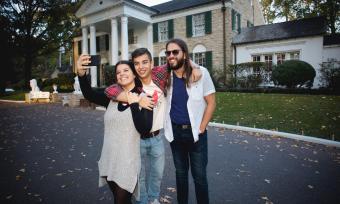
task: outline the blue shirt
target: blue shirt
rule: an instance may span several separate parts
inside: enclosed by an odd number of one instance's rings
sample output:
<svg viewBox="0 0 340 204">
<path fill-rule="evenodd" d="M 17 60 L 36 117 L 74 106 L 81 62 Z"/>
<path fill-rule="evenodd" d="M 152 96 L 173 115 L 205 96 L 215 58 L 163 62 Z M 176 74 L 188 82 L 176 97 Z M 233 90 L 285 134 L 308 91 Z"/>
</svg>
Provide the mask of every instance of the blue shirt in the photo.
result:
<svg viewBox="0 0 340 204">
<path fill-rule="evenodd" d="M 178 78 L 175 73 L 174 75 L 173 73 L 173 88 L 171 104 L 170 116 L 173 123 L 181 125 L 190 125 L 190 120 L 187 107 L 188 95 L 185 82 L 182 78 Z"/>
</svg>

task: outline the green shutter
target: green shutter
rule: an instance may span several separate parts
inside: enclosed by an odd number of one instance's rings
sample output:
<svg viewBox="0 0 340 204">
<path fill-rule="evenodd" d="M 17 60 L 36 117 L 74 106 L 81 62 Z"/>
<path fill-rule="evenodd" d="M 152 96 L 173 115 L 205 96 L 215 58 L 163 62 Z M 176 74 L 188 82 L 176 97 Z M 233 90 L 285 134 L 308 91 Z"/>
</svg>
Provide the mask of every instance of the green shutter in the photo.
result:
<svg viewBox="0 0 340 204">
<path fill-rule="evenodd" d="M 82 53 L 82 41 L 78 41 L 78 55 L 81 55 Z"/>
<path fill-rule="evenodd" d="M 192 16 L 190 15 L 191 16 L 186 16 L 186 36 L 188 37 L 192 37 Z"/>
<path fill-rule="evenodd" d="M 234 32 L 235 28 L 235 19 L 236 21 L 235 16 L 235 12 L 236 14 L 235 10 L 232 9 L 231 15 L 232 19 L 232 29 Z"/>
<path fill-rule="evenodd" d="M 153 42 L 158 42 L 158 23 L 154 23 L 153 26 Z"/>
<path fill-rule="evenodd" d="M 104 50 L 108 51 L 109 49 L 109 35 L 105 35 L 105 47 L 106 49 Z"/>
<path fill-rule="evenodd" d="M 205 34 L 211 34 L 212 32 L 212 25 L 211 27 L 212 22 L 211 11 L 209 11 L 205 13 Z"/>
<path fill-rule="evenodd" d="M 154 62 L 154 66 L 159 66 L 159 58 L 157 57 L 155 57 L 153 58 Z"/>
<path fill-rule="evenodd" d="M 174 36 L 174 28 L 173 19 L 172 19 L 168 21 L 168 39 L 172 39 Z"/>
<path fill-rule="evenodd" d="M 241 14 L 237 14 L 237 23 L 238 21 L 237 29 L 238 33 L 241 33 Z"/>
<path fill-rule="evenodd" d="M 96 38 L 96 52 L 100 52 L 100 38 L 98 35 Z"/>
<path fill-rule="evenodd" d="M 212 71 L 212 67 L 213 69 L 212 64 L 212 51 L 208 51 L 205 53 L 206 59 L 206 65 L 207 67 L 206 68 L 210 71 Z"/>
</svg>

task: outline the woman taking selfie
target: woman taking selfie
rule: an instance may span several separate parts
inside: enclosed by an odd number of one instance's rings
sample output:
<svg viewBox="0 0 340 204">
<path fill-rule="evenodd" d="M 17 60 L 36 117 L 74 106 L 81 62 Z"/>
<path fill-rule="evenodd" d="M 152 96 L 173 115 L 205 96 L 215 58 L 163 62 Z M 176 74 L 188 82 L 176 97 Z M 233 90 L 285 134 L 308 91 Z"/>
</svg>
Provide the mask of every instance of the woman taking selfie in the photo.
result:
<svg viewBox="0 0 340 204">
<path fill-rule="evenodd" d="M 139 80 L 133 64 L 129 61 L 119 61 L 115 66 L 115 74 L 117 82 L 126 92 L 128 100 L 128 104 L 113 101 L 106 97 L 103 91 L 99 92 L 92 90 L 86 76 L 87 65 L 90 61 L 90 57 L 86 55 L 81 55 L 77 63 L 77 68 L 81 90 L 85 98 L 91 102 L 106 107 L 107 109 L 104 115 L 104 137 L 101 155 L 98 163 L 99 171 L 99 187 L 104 186 L 107 182 L 114 196 L 114 200 L 116 204 L 126 204 L 131 203 L 132 193 L 138 201 L 139 195 L 138 178 L 140 169 L 140 135 L 148 133 L 152 125 L 152 111 L 144 109 L 140 110 L 138 104 L 139 98 L 137 94 L 142 93 L 142 84 Z"/>
</svg>

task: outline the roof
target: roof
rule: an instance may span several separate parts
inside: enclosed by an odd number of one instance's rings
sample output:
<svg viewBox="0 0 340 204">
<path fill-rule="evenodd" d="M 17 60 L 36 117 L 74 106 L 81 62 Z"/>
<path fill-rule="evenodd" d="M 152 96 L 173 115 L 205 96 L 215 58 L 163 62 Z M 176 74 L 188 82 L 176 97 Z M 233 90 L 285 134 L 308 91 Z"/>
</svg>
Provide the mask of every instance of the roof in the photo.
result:
<svg viewBox="0 0 340 204">
<path fill-rule="evenodd" d="M 240 34 L 236 35 L 233 39 L 232 44 L 236 45 L 237 44 L 241 44 L 261 42 L 286 39 L 293 38 L 306 37 L 310 36 L 323 35 L 326 33 L 326 22 L 324 17 L 314 17 L 312 18 L 308 18 L 280 23 L 271 24 L 252 27 L 242 29 Z"/>
<path fill-rule="evenodd" d="M 324 36 L 323 46 L 324 44 L 324 46 L 329 45 L 340 45 L 340 34 L 334 34 L 332 35 L 328 35 Z"/>
<path fill-rule="evenodd" d="M 174 0 L 167 2 L 150 7 L 159 11 L 159 13 L 154 15 L 154 16 L 161 15 L 173 12 L 180 10 L 184 10 L 185 9 L 199 6 L 207 4 L 219 2 L 220 0 L 178 0 Z M 227 1 L 229 0 L 225 0 Z"/>
</svg>

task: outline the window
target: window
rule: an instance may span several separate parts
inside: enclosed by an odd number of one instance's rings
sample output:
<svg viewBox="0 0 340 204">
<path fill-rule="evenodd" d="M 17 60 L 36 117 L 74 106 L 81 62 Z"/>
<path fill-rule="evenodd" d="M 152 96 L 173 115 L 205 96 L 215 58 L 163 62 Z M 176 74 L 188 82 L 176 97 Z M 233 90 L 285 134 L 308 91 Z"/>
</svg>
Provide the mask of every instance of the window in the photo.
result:
<svg viewBox="0 0 340 204">
<path fill-rule="evenodd" d="M 206 67 L 206 57 L 205 52 L 201 52 L 203 53 L 194 53 L 194 62 L 199 65 L 205 67 Z"/>
<path fill-rule="evenodd" d="M 241 14 L 240 14 L 236 11 L 233 9 L 232 10 L 232 15 L 231 13 L 232 17 L 231 15 L 232 19 L 232 30 L 235 31 L 239 33 L 241 32 Z"/>
<path fill-rule="evenodd" d="M 193 36 L 204 36 L 205 32 L 205 15 L 203 14 L 192 15 L 192 20 Z"/>
<path fill-rule="evenodd" d="M 278 65 L 283 63 L 285 60 L 285 53 L 278 53 L 277 56 L 277 63 Z"/>
<path fill-rule="evenodd" d="M 264 55 L 264 58 L 266 66 L 268 71 L 272 71 L 273 59 L 272 55 Z"/>
<path fill-rule="evenodd" d="M 298 51 L 296 52 L 291 52 L 290 55 L 290 59 L 293 60 L 299 60 L 300 58 L 300 52 Z"/>
<path fill-rule="evenodd" d="M 167 63 L 166 58 L 165 56 L 161 56 L 159 59 L 160 63 L 159 65 L 163 65 Z"/>
<path fill-rule="evenodd" d="M 166 59 L 165 50 L 166 49 L 162 50 L 161 51 L 158 56 L 159 58 L 159 65 L 163 65 L 167 63 Z"/>
<path fill-rule="evenodd" d="M 158 38 L 160 42 L 163 41 L 167 41 L 168 39 L 168 21 L 166 21 L 158 23 Z"/>
<path fill-rule="evenodd" d="M 252 61 L 255 62 L 260 62 L 261 56 L 259 55 L 253 55 L 252 57 Z"/>
<path fill-rule="evenodd" d="M 128 44 L 136 44 L 137 42 L 137 36 L 134 36 L 134 30 L 130 29 L 128 31 Z"/>
</svg>

